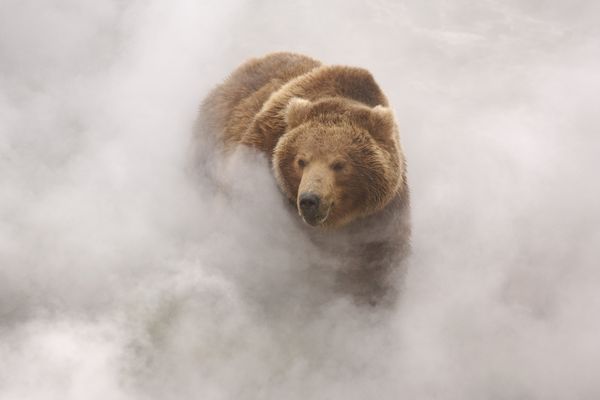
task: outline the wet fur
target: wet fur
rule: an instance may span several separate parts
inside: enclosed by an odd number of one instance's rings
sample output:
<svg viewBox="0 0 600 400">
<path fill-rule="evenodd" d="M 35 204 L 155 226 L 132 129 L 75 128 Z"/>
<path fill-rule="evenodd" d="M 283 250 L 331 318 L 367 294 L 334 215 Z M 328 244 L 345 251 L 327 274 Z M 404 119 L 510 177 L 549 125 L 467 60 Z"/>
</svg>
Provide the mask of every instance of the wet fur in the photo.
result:
<svg viewBox="0 0 600 400">
<path fill-rule="evenodd" d="M 308 146 L 336 148 L 329 153 L 336 153 L 339 147 L 352 147 L 352 177 L 338 177 L 326 189 L 335 198 L 337 186 L 343 185 L 344 198 L 354 198 L 342 207 L 333 208 L 332 225 L 323 229 L 304 226 L 307 235 L 326 253 L 337 259 L 342 267 L 337 270 L 336 286 L 339 292 L 352 295 L 357 302 L 372 304 L 392 301 L 404 270 L 405 260 L 409 251 L 410 228 L 409 197 L 404 156 L 399 141 L 398 131 L 386 98 L 368 70 L 343 66 L 324 66 L 318 61 L 302 55 L 287 53 L 274 53 L 261 58 L 249 60 L 233 72 L 228 79 L 209 94 L 202 104 L 197 131 L 201 146 L 214 145 L 216 150 L 226 153 L 243 144 L 265 154 L 271 159 L 275 177 L 282 191 L 295 208 L 303 173 L 296 166 L 298 149 L 304 149 Z M 321 162 L 319 176 L 329 176 L 325 162 Z"/>
</svg>

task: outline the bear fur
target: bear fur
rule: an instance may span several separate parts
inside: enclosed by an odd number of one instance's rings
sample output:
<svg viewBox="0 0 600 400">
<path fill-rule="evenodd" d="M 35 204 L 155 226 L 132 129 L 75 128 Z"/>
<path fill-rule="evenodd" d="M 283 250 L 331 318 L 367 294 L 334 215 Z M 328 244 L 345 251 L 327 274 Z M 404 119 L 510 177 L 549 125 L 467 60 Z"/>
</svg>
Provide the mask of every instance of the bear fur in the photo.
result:
<svg viewBox="0 0 600 400">
<path fill-rule="evenodd" d="M 303 219 L 306 233 L 327 255 L 337 258 L 341 267 L 336 272 L 336 287 L 340 292 L 352 295 L 357 302 L 372 304 L 393 299 L 405 267 L 405 260 L 409 252 L 410 229 L 409 198 L 404 154 L 400 145 L 397 126 L 387 100 L 370 73 L 366 69 L 343 66 L 327 66 L 309 57 L 290 53 L 276 53 L 250 60 L 239 67 L 219 86 L 210 93 L 202 104 L 197 130 L 203 146 L 211 144 L 226 154 L 239 146 L 246 146 L 264 154 L 270 159 L 274 176 L 282 192 Z"/>
</svg>

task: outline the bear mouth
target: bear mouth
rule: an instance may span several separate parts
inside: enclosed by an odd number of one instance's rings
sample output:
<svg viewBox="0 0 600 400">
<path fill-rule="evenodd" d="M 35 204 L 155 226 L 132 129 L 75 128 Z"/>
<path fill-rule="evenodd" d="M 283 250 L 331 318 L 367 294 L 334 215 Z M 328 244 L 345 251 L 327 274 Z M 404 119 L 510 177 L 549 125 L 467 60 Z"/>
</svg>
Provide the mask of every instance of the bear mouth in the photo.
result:
<svg viewBox="0 0 600 400">
<path fill-rule="evenodd" d="M 300 211 L 299 213 L 301 217 L 305 223 L 311 226 L 316 226 L 323 225 L 324 223 L 328 218 L 330 214 L 331 209 L 333 208 L 333 204 L 332 204 L 327 208 L 324 213 L 318 213 L 314 215 L 309 216 L 305 215 Z"/>
</svg>

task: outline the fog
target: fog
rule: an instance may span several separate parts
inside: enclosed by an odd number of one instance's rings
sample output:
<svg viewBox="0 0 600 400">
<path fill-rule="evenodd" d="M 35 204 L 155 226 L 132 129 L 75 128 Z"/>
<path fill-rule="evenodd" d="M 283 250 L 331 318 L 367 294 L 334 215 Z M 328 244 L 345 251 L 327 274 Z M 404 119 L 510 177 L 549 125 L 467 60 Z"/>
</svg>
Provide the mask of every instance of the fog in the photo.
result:
<svg viewBox="0 0 600 400">
<path fill-rule="evenodd" d="M 600 399 L 600 275 L 599 136 L 600 50 L 600 5 L 593 1 L 323 1 L 289 2 L 267 1 L 148 1 L 0 0 L 0 399 L 413 399 Z M 243 152 L 221 166 L 221 173 L 234 189 L 225 197 L 190 172 L 192 129 L 201 98 L 243 60 L 279 49 L 304 53 L 330 64 L 347 64 L 369 68 L 389 98 L 398 120 L 408 164 L 412 200 L 413 252 L 397 306 L 392 311 L 355 305 L 327 291 L 332 272 L 311 267 L 320 257 L 286 208 L 264 157 Z"/>
</svg>

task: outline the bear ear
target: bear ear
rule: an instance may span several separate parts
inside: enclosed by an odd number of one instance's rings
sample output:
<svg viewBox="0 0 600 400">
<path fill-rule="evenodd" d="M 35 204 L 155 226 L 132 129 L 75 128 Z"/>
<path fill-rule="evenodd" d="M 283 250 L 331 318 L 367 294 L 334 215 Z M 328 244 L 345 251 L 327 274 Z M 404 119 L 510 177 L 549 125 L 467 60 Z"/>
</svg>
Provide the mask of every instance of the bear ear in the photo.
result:
<svg viewBox="0 0 600 400">
<path fill-rule="evenodd" d="M 312 103 L 308 100 L 297 97 L 295 97 L 290 100 L 285 110 L 285 120 L 289 130 L 301 124 L 305 119 L 312 105 Z"/>
<path fill-rule="evenodd" d="M 395 124 L 394 119 L 394 114 L 390 108 L 379 105 L 370 110 L 370 115 L 369 122 L 371 135 L 377 140 L 387 143 L 393 141 Z"/>
</svg>

